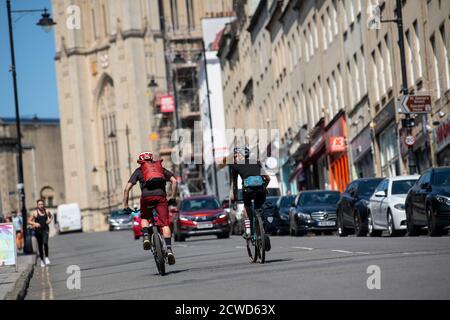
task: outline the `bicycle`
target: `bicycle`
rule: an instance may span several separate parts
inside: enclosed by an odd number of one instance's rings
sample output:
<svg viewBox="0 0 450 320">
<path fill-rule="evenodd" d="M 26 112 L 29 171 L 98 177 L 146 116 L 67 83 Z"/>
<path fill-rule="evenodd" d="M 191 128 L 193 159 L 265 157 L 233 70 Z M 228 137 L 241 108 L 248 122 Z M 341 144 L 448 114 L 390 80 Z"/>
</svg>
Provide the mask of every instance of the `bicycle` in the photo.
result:
<svg viewBox="0 0 450 320">
<path fill-rule="evenodd" d="M 167 273 L 165 272 L 166 256 L 167 250 L 165 242 L 161 234 L 161 229 L 157 226 L 155 221 L 155 217 L 157 217 L 156 211 L 154 206 L 148 206 L 146 209 L 151 210 L 152 214 L 150 219 L 152 231 L 151 236 L 150 234 L 151 240 L 151 251 L 153 254 L 157 268 L 158 272 L 162 277 Z"/>
<path fill-rule="evenodd" d="M 251 235 L 250 239 L 247 239 L 247 248 L 248 254 L 252 263 L 256 263 L 258 260 L 258 257 L 261 264 L 265 264 L 265 256 L 266 250 L 265 233 L 262 215 L 262 209 L 254 210 L 254 200 L 252 199 L 251 209 L 253 213 L 253 232 Z"/>
</svg>

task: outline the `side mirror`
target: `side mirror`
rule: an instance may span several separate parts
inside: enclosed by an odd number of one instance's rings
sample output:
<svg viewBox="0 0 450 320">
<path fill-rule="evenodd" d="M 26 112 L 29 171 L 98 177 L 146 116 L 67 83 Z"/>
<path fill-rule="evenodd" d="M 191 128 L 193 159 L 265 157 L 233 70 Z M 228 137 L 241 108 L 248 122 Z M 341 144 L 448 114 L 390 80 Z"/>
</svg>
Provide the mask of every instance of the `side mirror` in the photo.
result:
<svg viewBox="0 0 450 320">
<path fill-rule="evenodd" d="M 420 185 L 421 189 L 425 190 L 429 190 L 431 189 L 431 185 L 428 183 L 423 183 Z"/>
<path fill-rule="evenodd" d="M 379 191 L 375 193 L 375 197 L 385 198 L 387 195 L 385 191 Z"/>
</svg>

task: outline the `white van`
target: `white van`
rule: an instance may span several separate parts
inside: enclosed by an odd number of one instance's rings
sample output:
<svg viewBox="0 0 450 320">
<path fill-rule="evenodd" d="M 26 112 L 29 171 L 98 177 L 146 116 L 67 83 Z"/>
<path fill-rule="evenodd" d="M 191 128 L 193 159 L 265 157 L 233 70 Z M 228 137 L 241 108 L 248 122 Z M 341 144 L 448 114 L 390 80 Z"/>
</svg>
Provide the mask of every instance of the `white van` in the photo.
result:
<svg viewBox="0 0 450 320">
<path fill-rule="evenodd" d="M 236 234 L 239 235 L 243 232 L 244 228 L 243 221 L 243 215 L 244 207 L 242 191 L 242 181 L 240 176 L 238 176 L 238 182 L 237 180 L 238 188 L 238 192 L 235 206 L 230 206 L 230 214 L 229 218 L 231 226 L 231 230 L 232 234 Z M 267 197 L 281 196 L 281 190 L 279 182 L 277 176 L 273 175 L 270 175 L 270 181 L 267 187 L 268 192 Z"/>
<path fill-rule="evenodd" d="M 82 218 L 80 209 L 78 204 L 75 203 L 71 204 L 65 204 L 58 206 L 57 213 L 56 221 L 54 222 L 58 224 L 58 233 L 68 232 L 73 231 L 82 231 Z"/>
</svg>

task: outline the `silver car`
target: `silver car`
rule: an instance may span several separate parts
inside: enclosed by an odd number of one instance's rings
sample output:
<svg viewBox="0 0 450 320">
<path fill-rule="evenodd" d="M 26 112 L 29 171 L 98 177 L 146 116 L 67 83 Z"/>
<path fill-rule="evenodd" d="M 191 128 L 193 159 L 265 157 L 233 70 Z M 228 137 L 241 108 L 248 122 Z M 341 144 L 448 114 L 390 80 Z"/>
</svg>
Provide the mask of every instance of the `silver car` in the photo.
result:
<svg viewBox="0 0 450 320">
<path fill-rule="evenodd" d="M 125 214 L 122 210 L 114 210 L 109 217 L 108 221 L 109 225 L 109 231 L 120 230 L 127 230 L 132 229 L 133 225 L 133 221 L 130 215 Z"/>
<path fill-rule="evenodd" d="M 416 175 L 412 176 L 402 176 L 384 179 L 375 190 L 369 201 L 368 210 L 368 223 L 369 235 L 373 237 L 381 236 L 382 232 L 386 230 L 391 237 L 406 234 L 406 221 L 405 202 L 408 191 L 416 182 L 419 178 L 419 176 Z"/>
</svg>

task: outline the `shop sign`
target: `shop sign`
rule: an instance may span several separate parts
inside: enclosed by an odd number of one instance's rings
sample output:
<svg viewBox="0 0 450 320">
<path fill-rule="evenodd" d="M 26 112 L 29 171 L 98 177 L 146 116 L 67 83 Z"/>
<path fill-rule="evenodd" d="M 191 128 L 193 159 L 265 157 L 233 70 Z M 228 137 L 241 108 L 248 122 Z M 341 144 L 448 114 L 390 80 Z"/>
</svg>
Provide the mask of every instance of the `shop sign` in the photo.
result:
<svg viewBox="0 0 450 320">
<path fill-rule="evenodd" d="M 320 149 L 323 145 L 325 141 L 323 135 L 320 135 L 311 145 L 309 152 L 309 157 L 312 157 L 316 152 L 320 150 Z"/>
<path fill-rule="evenodd" d="M 160 100 L 161 112 L 164 113 L 169 113 L 174 112 L 175 108 L 174 97 L 170 95 L 166 95 L 164 96 L 160 96 Z"/>
<path fill-rule="evenodd" d="M 450 117 L 448 118 L 447 118 L 445 122 L 441 124 L 438 128 L 435 129 L 435 139 L 437 146 L 436 150 L 439 152 L 447 146 L 450 142 Z"/>
<path fill-rule="evenodd" d="M 334 136 L 328 138 L 328 152 L 330 153 L 334 153 L 345 152 L 346 150 L 346 141 L 345 137 L 341 136 Z"/>
</svg>

